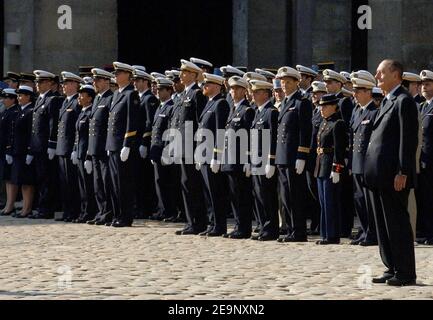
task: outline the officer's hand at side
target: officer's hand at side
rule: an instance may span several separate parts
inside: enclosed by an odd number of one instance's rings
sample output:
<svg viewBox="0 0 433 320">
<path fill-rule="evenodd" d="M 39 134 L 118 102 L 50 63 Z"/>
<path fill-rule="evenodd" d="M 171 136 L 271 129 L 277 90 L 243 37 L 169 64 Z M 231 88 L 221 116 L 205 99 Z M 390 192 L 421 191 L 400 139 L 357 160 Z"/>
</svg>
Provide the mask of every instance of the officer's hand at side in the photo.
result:
<svg viewBox="0 0 433 320">
<path fill-rule="evenodd" d="M 213 159 L 211 162 L 210 166 L 213 173 L 216 174 L 220 171 L 220 164 L 218 160 Z"/>
<path fill-rule="evenodd" d="M 13 158 L 12 156 L 7 154 L 5 158 L 6 158 L 7 165 L 8 163 L 10 166 L 13 162 Z"/>
<path fill-rule="evenodd" d="M 122 162 L 126 162 L 129 158 L 130 152 L 130 148 L 128 147 L 123 147 L 121 151 L 120 157 Z"/>
<path fill-rule="evenodd" d="M 142 159 L 146 159 L 148 155 L 148 148 L 145 146 L 141 145 L 139 148 L 139 152 Z"/>
<path fill-rule="evenodd" d="M 78 165 L 78 156 L 76 151 L 73 151 L 71 155 L 71 160 L 74 165 Z"/>
<path fill-rule="evenodd" d="M 201 164 L 200 163 L 196 163 L 195 167 L 197 171 L 200 171 L 201 169 Z"/>
<path fill-rule="evenodd" d="M 248 179 L 251 175 L 251 165 L 248 163 L 246 163 L 243 168 L 243 171 Z"/>
<path fill-rule="evenodd" d="M 32 162 L 34 157 L 31 155 L 27 155 L 26 158 L 26 165 L 30 165 Z"/>
<path fill-rule="evenodd" d="M 56 150 L 54 149 L 48 148 L 47 152 L 49 157 L 49 160 L 53 160 L 56 154 Z"/>
<path fill-rule="evenodd" d="M 270 164 L 266 165 L 265 169 L 266 177 L 267 179 L 271 179 L 274 176 L 275 172 L 275 166 L 269 165 Z"/>
<path fill-rule="evenodd" d="M 296 173 L 299 175 L 301 175 L 303 172 L 305 168 L 306 161 L 305 160 L 297 159 L 296 162 L 296 166 L 295 164 L 296 169 Z"/>
<path fill-rule="evenodd" d="M 93 163 L 89 160 L 86 160 L 84 164 L 84 166 L 86 170 L 87 174 L 91 175 L 89 174 L 91 174 L 93 169 L 92 164 Z"/>
<path fill-rule="evenodd" d="M 405 175 L 397 175 L 395 178 L 394 183 L 394 187 L 397 192 L 399 192 L 403 190 L 406 186 L 407 180 L 407 176 Z"/>
<path fill-rule="evenodd" d="M 336 172 L 332 172 L 330 178 L 331 178 L 333 183 L 335 184 L 339 183 L 340 179 L 340 174 Z"/>
</svg>

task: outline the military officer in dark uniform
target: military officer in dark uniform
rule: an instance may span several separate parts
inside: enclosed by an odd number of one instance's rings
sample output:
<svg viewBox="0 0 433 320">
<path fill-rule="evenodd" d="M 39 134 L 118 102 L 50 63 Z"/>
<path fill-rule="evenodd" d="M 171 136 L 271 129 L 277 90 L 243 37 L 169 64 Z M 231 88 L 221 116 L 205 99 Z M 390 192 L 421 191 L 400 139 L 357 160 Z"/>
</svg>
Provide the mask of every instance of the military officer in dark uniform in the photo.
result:
<svg viewBox="0 0 433 320">
<path fill-rule="evenodd" d="M 56 154 L 59 159 L 60 179 L 60 183 L 62 198 L 63 216 L 56 219 L 58 221 L 72 222 L 78 218 L 80 214 L 80 203 L 78 183 L 77 158 L 77 152 L 73 151 L 75 139 L 75 128 L 78 117 L 80 113 L 80 107 L 78 104 L 78 91 L 82 78 L 70 72 L 62 72 L 63 88 L 66 97 L 60 110 L 59 117 Z"/>
<path fill-rule="evenodd" d="M 92 111 L 92 107 L 95 96 L 95 88 L 91 85 L 83 85 L 79 90 L 78 104 L 81 107 L 81 111 L 76 122 L 74 152 L 76 152 L 78 172 L 78 182 L 81 199 L 81 212 L 79 217 L 73 222 L 78 223 L 85 223 L 94 220 L 96 212 L 96 204 L 94 192 L 91 160 L 91 156 L 87 154 L 88 149 L 89 135 L 89 124 Z"/>
<path fill-rule="evenodd" d="M 180 79 L 180 71 L 176 70 L 165 71 L 166 76 L 169 80 L 173 81 L 173 94 L 171 98 L 172 99 L 174 104 L 177 105 L 179 104 L 182 98 L 182 95 L 184 91 L 185 87 L 182 83 Z"/>
<path fill-rule="evenodd" d="M 165 217 L 158 215 L 153 216 L 157 211 L 157 198 L 154 183 L 147 183 L 154 180 L 154 170 L 149 157 L 149 151 L 151 143 L 152 127 L 154 116 L 159 104 L 157 97 L 152 93 L 151 89 L 153 77 L 147 73 L 141 68 L 134 68 L 134 78 L 133 76 L 135 89 L 138 93 L 140 100 L 140 104 L 137 123 L 138 127 L 137 137 L 139 138 L 137 147 L 140 156 L 136 163 L 136 173 L 137 177 L 136 194 L 136 202 L 137 218 L 153 218 L 157 220 L 163 220 Z"/>
<path fill-rule="evenodd" d="M 364 179 L 364 159 L 370 139 L 374 122 L 378 109 L 373 101 L 372 90 L 376 83 L 375 79 L 364 78 L 361 73 L 353 73 L 351 74 L 354 91 L 354 96 L 358 105 L 353 114 L 350 126 L 350 134 L 349 147 L 352 153 L 349 166 L 352 171 L 354 186 L 354 195 L 355 211 L 361 223 L 361 232 L 356 239 L 352 240 L 350 244 L 365 246 L 377 245 L 377 239 L 373 213 L 372 207 L 368 195 L 368 191 Z"/>
<path fill-rule="evenodd" d="M 300 73 L 302 78 L 300 82 L 299 86 L 303 94 L 304 95 L 308 98 L 310 98 L 313 89 L 312 84 L 313 80 L 314 81 L 318 74 L 316 71 L 310 68 L 306 67 L 302 65 L 297 65 L 296 68 L 299 73 Z"/>
<path fill-rule="evenodd" d="M 312 84 L 311 98 L 313 106 L 312 119 L 312 126 L 311 147 L 309 156 L 306 167 L 306 171 L 307 183 L 309 191 L 308 201 L 311 221 L 310 227 L 307 233 L 311 235 L 317 235 L 321 233 L 318 228 L 320 224 L 320 213 L 321 211 L 316 178 L 314 174 L 316 165 L 317 155 L 317 136 L 323 119 L 321 113 L 320 99 L 327 93 L 325 82 L 315 81 Z"/>
<path fill-rule="evenodd" d="M 230 112 L 230 108 L 226 99 L 222 96 L 221 92 L 225 79 L 220 76 L 207 73 L 203 74 L 204 81 L 203 90 L 203 94 L 209 99 L 204 109 L 199 117 L 198 132 L 197 132 L 200 150 L 196 155 L 196 161 L 199 156 L 198 162 L 205 186 L 205 191 L 207 194 L 208 207 L 210 210 L 210 224 L 207 230 L 199 235 L 213 237 L 221 236 L 227 233 L 226 208 L 226 192 L 225 176 L 220 172 L 223 150 L 223 142 L 221 138 L 218 134 L 218 130 L 224 130 Z M 209 137 L 202 134 L 203 129 L 213 133 L 213 141 L 208 141 Z"/>
<path fill-rule="evenodd" d="M 15 120 L 19 112 L 19 107 L 17 97 L 16 89 L 7 88 L 2 91 L 0 97 L 3 98 L 3 102 L 6 110 L 2 112 L 0 120 L 0 140 L 1 146 L 0 155 L 2 156 L 2 160 L 0 163 L 2 166 L 2 177 L 6 184 L 7 203 L 5 207 L 0 214 L 3 216 L 15 215 L 15 200 L 17 191 L 11 180 L 12 176 L 12 170 L 13 158 L 11 154 L 13 139 L 13 133 L 15 130 Z"/>
<path fill-rule="evenodd" d="M 349 138 L 349 127 L 354 107 L 353 102 L 351 97 L 346 97 L 343 92 L 343 86 L 347 81 L 346 77 L 330 69 L 323 70 L 324 81 L 326 85 L 328 93 L 337 95 L 335 96 L 340 99 L 338 104 L 339 110 L 347 128 L 347 135 Z M 350 176 L 346 166 L 341 175 L 341 182 L 339 185 L 341 188 L 341 197 L 342 201 L 341 208 L 341 233 L 343 237 L 349 237 L 351 236 L 355 213 L 354 211 L 353 190 L 353 184 L 352 177 Z M 348 164 L 349 152 L 347 149 L 345 159 Z"/>
<path fill-rule="evenodd" d="M 207 229 L 208 220 L 206 214 L 206 209 L 204 205 L 203 182 L 200 174 L 196 169 L 194 162 L 194 146 L 193 137 L 198 127 L 199 118 L 207 102 L 206 98 L 202 93 L 197 83 L 198 76 L 202 72 L 200 68 L 190 61 L 181 60 L 182 65 L 181 70 L 181 80 L 185 86 L 185 90 L 181 104 L 176 109 L 173 115 L 172 122 L 172 129 L 178 130 L 181 137 L 181 141 L 175 141 L 179 152 L 175 157 L 182 159 L 181 168 L 181 180 L 185 211 L 187 219 L 187 224 L 183 229 L 176 232 L 177 235 L 196 235 L 203 232 Z"/>
<path fill-rule="evenodd" d="M 31 87 L 34 91 L 35 89 L 35 80 L 36 78 L 34 74 L 25 73 L 21 73 L 20 76 L 20 86 L 26 86 Z"/>
<path fill-rule="evenodd" d="M 3 80 L 8 86 L 9 88 L 14 89 L 18 89 L 20 78 L 20 74 L 10 71 L 6 73 L 8 74 L 7 75 Z"/>
<path fill-rule="evenodd" d="M 107 137 L 107 132 L 109 113 L 113 94 L 110 88 L 111 73 L 102 69 L 94 68 L 92 70 L 94 81 L 94 86 L 97 92 L 91 111 L 89 125 L 89 138 L 87 154 L 91 157 L 91 161 L 85 161 L 86 171 L 92 171 L 94 180 L 93 184 L 98 211 L 94 219 L 86 222 L 91 225 L 100 225 L 111 224 L 113 216 L 111 192 L 111 187 L 108 159 L 107 153 L 105 149 Z"/>
<path fill-rule="evenodd" d="M 32 135 L 25 164 L 29 165 L 33 163 L 35 167 L 38 194 L 37 213 L 28 217 L 37 219 L 52 218 L 57 207 L 56 190 L 58 188 L 56 178 L 58 174 L 58 162 L 55 158 L 56 154 L 59 112 L 63 102 L 62 98 L 55 96 L 51 89 L 54 82 L 55 75 L 46 71 L 36 70 L 34 73 L 36 77 L 36 85 L 39 96 L 36 101 L 33 111 L 32 128 Z"/>
<path fill-rule="evenodd" d="M 236 76 L 244 77 L 242 76 L 246 73 L 232 66 L 228 65 L 220 68 L 223 77 L 226 79 L 225 84 L 226 92 L 229 92 L 230 88 L 228 81 L 231 77 Z M 232 98 L 230 94 L 226 94 L 226 98 L 229 103 L 230 107 L 234 106 L 233 105 L 233 101 Z"/>
<path fill-rule="evenodd" d="M 257 106 L 256 113 L 252 126 L 253 131 L 251 135 L 251 170 L 253 177 L 254 198 L 258 212 L 257 212 L 261 228 L 258 234 L 252 237 L 253 240 L 266 241 L 276 240 L 279 236 L 278 201 L 277 189 L 278 177 L 276 173 L 275 160 L 278 125 L 278 112 L 273 106 L 271 101 L 273 85 L 268 82 L 257 80 L 252 80 L 251 83 L 255 102 Z M 265 134 L 267 129 L 268 136 Z"/>
<path fill-rule="evenodd" d="M 173 81 L 165 78 L 156 78 L 157 90 L 160 103 L 157 109 L 152 122 L 152 132 L 151 145 L 149 151 L 149 157 L 152 162 L 154 170 L 155 184 L 158 201 L 158 210 L 157 215 L 167 220 L 165 221 L 172 221 L 178 217 L 177 202 L 178 190 L 175 189 L 177 185 L 176 180 L 177 175 L 175 165 L 169 165 L 168 159 L 169 155 L 164 153 L 164 149 L 166 146 L 166 141 L 164 141 L 164 133 L 169 129 L 171 116 L 173 111 L 174 103 L 171 98 L 173 91 Z"/>
<path fill-rule="evenodd" d="M 433 72 L 429 70 L 423 70 L 420 75 L 422 80 L 422 93 L 426 100 L 420 106 L 421 122 L 423 134 L 422 135 L 422 145 L 420 161 L 420 172 L 418 175 L 418 185 L 416 189 L 417 215 L 417 237 L 425 239 L 425 244 L 429 245 L 433 245 L 433 202 L 431 198 L 433 194 Z"/>
<path fill-rule="evenodd" d="M 409 72 L 404 72 L 403 75 L 403 80 L 402 84 L 405 89 L 411 94 L 414 99 L 416 103 L 420 104 L 424 102 L 425 98 L 420 94 L 422 81 L 421 77 L 417 74 Z"/>
<path fill-rule="evenodd" d="M 132 205 L 134 197 L 133 190 L 135 179 L 133 170 L 135 166 L 133 160 L 137 157 L 134 154 L 138 137 L 138 127 L 139 98 L 138 94 L 131 83 L 134 71 L 133 66 L 118 62 L 114 62 L 116 78 L 119 89 L 113 95 L 109 116 L 106 149 L 109 155 L 109 163 L 113 204 L 114 220 L 111 225 L 118 228 L 125 227 L 131 227 L 133 222 L 133 210 Z"/>
<path fill-rule="evenodd" d="M 364 171 L 365 181 L 370 190 L 369 193 L 374 212 L 381 257 L 383 262 L 387 268 L 382 277 L 372 279 L 374 283 L 386 283 L 392 286 L 412 285 L 416 283 L 416 275 L 414 245 L 414 237 L 407 208 L 410 189 L 414 187 L 416 176 L 416 154 L 418 143 L 418 113 L 417 106 L 411 95 L 401 86 L 403 70 L 402 64 L 394 60 L 384 60 L 378 67 L 376 77 L 379 86 L 387 95 L 382 104 L 373 125 L 373 131 L 365 158 Z"/>
<path fill-rule="evenodd" d="M 251 237 L 252 225 L 252 213 L 253 207 L 251 172 L 249 157 L 249 143 L 244 145 L 240 139 L 236 139 L 236 135 L 244 131 L 246 134 L 246 141 L 249 141 L 250 130 L 255 116 L 255 112 L 249 105 L 246 96 L 248 85 L 246 80 L 238 76 L 234 76 L 229 79 L 230 93 L 234 103 L 227 120 L 224 144 L 224 158 L 221 170 L 227 175 L 228 179 L 230 201 L 235 220 L 234 230 L 230 233 L 224 235 L 225 238 L 236 239 L 247 239 Z"/>
<path fill-rule="evenodd" d="M 33 165 L 27 166 L 25 162 L 26 160 L 27 150 L 31 136 L 33 104 L 33 87 L 21 86 L 17 90 L 19 106 L 14 113 L 12 120 L 11 130 L 9 134 L 9 143 L 6 150 L 10 162 L 12 160 L 11 167 L 10 187 L 9 190 L 11 203 L 15 203 L 19 188 L 21 187 L 23 199 L 23 208 L 21 213 L 14 215 L 18 218 L 26 218 L 32 213 L 32 209 L 34 194 L 35 174 Z"/>
<path fill-rule="evenodd" d="M 289 232 L 280 242 L 307 242 L 306 225 L 306 205 L 307 185 L 305 171 L 306 164 L 310 151 L 312 124 L 311 125 L 312 109 L 311 102 L 303 95 L 298 86 L 301 79 L 301 74 L 295 69 L 288 67 L 283 67 L 278 70 L 277 78 L 281 79 L 283 89 L 285 93 L 285 98 L 279 112 L 278 123 L 278 131 L 275 163 L 278 169 L 278 174 L 280 186 L 279 192 L 282 199 L 282 209 L 286 218 L 289 222 Z"/>
<path fill-rule="evenodd" d="M 328 94 L 323 96 L 320 102 L 323 121 L 320 127 L 317 137 L 317 157 L 315 173 L 318 183 L 318 190 L 321 207 L 321 218 L 320 227 L 322 240 L 317 241 L 316 244 L 323 245 L 336 244 L 340 244 L 340 213 L 339 202 L 341 201 L 339 184 L 340 183 L 340 177 L 345 166 L 344 158 L 348 142 L 347 130 L 344 122 L 341 118 L 338 108 L 339 99 L 333 94 Z"/>
</svg>

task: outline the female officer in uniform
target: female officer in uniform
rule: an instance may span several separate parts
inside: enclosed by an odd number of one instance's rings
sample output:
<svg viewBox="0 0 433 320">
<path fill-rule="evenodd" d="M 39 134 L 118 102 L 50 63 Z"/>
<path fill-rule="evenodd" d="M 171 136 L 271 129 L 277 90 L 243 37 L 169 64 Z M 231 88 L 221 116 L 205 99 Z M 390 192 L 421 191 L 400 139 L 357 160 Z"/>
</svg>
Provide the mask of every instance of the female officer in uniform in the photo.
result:
<svg viewBox="0 0 433 320">
<path fill-rule="evenodd" d="M 315 172 L 318 183 L 318 190 L 321 208 L 321 217 L 320 228 L 322 240 L 317 241 L 316 244 L 322 245 L 335 244 L 340 244 L 340 209 L 339 188 L 340 176 L 345 168 L 344 155 L 348 143 L 345 124 L 341 117 L 337 106 L 339 99 L 333 94 L 328 94 L 323 96 L 320 102 L 323 121 L 320 127 L 317 137 L 317 158 Z"/>
</svg>

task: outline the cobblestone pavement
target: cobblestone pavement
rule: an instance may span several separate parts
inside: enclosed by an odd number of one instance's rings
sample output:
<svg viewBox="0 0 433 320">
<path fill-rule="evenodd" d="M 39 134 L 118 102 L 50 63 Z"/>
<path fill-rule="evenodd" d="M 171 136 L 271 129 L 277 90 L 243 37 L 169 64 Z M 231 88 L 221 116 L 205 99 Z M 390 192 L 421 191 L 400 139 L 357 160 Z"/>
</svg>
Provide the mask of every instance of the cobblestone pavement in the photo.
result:
<svg viewBox="0 0 433 320">
<path fill-rule="evenodd" d="M 417 246 L 416 251 L 419 286 L 399 288 L 392 288 L 385 285 L 370 285 L 369 277 L 379 275 L 385 270 L 381 263 L 377 247 L 366 248 L 344 244 L 333 246 L 316 246 L 313 241 L 301 244 L 282 244 L 274 242 L 261 243 L 250 240 L 232 240 L 220 238 L 204 238 L 196 236 L 175 236 L 174 232 L 182 225 L 138 221 L 133 228 L 124 229 L 59 223 L 42 220 L 18 220 L 6 217 L 0 219 L 0 299 L 150 299 L 154 300 L 193 299 L 423 299 L 433 299 L 433 247 Z"/>
</svg>

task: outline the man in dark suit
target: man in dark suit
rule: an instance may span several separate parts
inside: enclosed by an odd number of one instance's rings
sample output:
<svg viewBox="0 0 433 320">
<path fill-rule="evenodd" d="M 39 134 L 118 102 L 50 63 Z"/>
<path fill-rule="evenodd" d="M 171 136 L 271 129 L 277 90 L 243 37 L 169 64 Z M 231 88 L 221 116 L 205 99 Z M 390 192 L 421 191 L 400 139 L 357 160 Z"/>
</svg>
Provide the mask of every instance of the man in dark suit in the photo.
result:
<svg viewBox="0 0 433 320">
<path fill-rule="evenodd" d="M 136 66 L 134 70 L 134 86 L 140 97 L 140 104 L 137 123 L 138 127 L 138 145 L 137 145 L 139 157 L 136 162 L 136 167 L 137 183 L 135 188 L 136 204 L 136 218 L 153 218 L 156 220 L 162 220 L 166 218 L 159 215 L 152 216 L 157 212 L 157 199 L 154 182 L 154 170 L 149 157 L 149 151 L 151 143 L 152 127 L 154 116 L 159 104 L 157 97 L 151 92 L 153 77 L 144 71 L 142 67 Z"/>
<path fill-rule="evenodd" d="M 78 163 L 77 152 L 73 151 L 75 139 L 75 127 L 81 108 L 78 103 L 78 91 L 82 78 L 70 72 L 62 72 L 63 86 L 63 90 L 66 96 L 59 114 L 59 118 L 56 153 L 59 159 L 59 174 L 62 197 L 63 217 L 57 218 L 56 221 L 72 222 L 78 218 L 80 214 L 80 202 L 78 182 L 78 171 L 77 167 Z"/>
<path fill-rule="evenodd" d="M 89 122 L 89 138 L 87 154 L 91 157 L 91 160 L 86 160 L 85 165 L 87 171 L 93 172 L 93 184 L 98 211 L 94 219 L 86 222 L 91 225 L 104 225 L 107 223 L 111 223 L 113 214 L 112 205 L 110 182 L 109 168 L 107 152 L 105 151 L 109 113 L 113 94 L 110 88 L 110 81 L 112 74 L 102 69 L 94 68 L 92 71 L 94 80 L 94 84 L 97 94 L 93 104 Z"/>
<path fill-rule="evenodd" d="M 208 221 L 206 214 L 206 209 L 204 204 L 203 183 L 200 173 L 196 169 L 194 162 L 194 145 L 193 137 L 198 127 L 199 118 L 202 113 L 207 101 L 197 84 L 198 75 L 203 71 L 191 61 L 181 60 L 182 65 L 181 70 L 181 80 L 185 86 L 185 91 L 181 102 L 173 115 L 172 122 L 172 129 L 176 129 L 179 135 L 179 141 L 175 141 L 175 144 L 180 151 L 174 156 L 181 160 L 181 181 L 187 224 L 184 229 L 176 231 L 176 235 L 196 235 L 206 230 Z"/>
<path fill-rule="evenodd" d="M 278 168 L 278 174 L 280 185 L 280 193 L 282 201 L 282 209 L 289 222 L 289 233 L 283 238 L 279 239 L 280 242 L 307 242 L 306 225 L 307 182 L 305 173 L 306 161 L 310 152 L 311 135 L 312 127 L 311 119 L 312 115 L 312 106 L 310 101 L 303 95 L 298 86 L 301 79 L 301 74 L 295 69 L 288 67 L 283 67 L 278 70 L 277 78 L 281 79 L 282 86 L 285 93 L 285 98 L 281 107 L 278 119 L 278 129 L 276 155 L 276 164 Z"/>
<path fill-rule="evenodd" d="M 371 74 L 372 79 L 367 80 L 362 78 L 358 73 L 354 73 L 352 80 L 355 98 L 358 104 L 357 108 L 354 112 L 350 125 L 350 129 L 349 146 L 351 153 L 349 168 L 351 168 L 352 172 L 354 187 L 354 196 L 355 210 L 361 223 L 361 231 L 357 238 L 351 241 L 352 245 L 370 246 L 377 244 L 377 239 L 373 213 L 371 204 L 368 198 L 368 191 L 364 181 L 364 159 L 370 139 L 374 122 L 378 109 L 375 104 L 372 95 L 372 90 L 376 83 L 374 78 Z"/>
<path fill-rule="evenodd" d="M 415 191 L 417 207 L 417 236 L 423 240 L 425 245 L 433 245 L 433 202 L 431 198 L 433 194 L 433 72 L 429 70 L 424 70 L 421 72 L 422 86 L 422 93 L 426 100 L 425 102 L 421 103 L 420 108 L 422 128 L 422 145 L 420 161 L 420 171 L 418 175 L 418 185 Z"/>
<path fill-rule="evenodd" d="M 277 142 L 278 120 L 278 112 L 271 102 L 273 84 L 264 81 L 256 80 L 252 80 L 251 83 L 254 96 L 254 100 L 257 106 L 255 118 L 252 124 L 251 145 L 251 170 L 253 177 L 254 196 L 259 218 L 261 228 L 259 234 L 252 237 L 253 240 L 266 241 L 278 240 L 279 235 L 278 198 L 277 189 L 278 177 L 276 173 L 275 158 Z"/>
<path fill-rule="evenodd" d="M 38 194 L 37 213 L 29 217 L 35 219 L 52 218 L 56 209 L 56 187 L 56 177 L 58 173 L 58 163 L 55 159 L 57 139 L 59 112 L 63 99 L 55 96 L 51 89 L 55 76 L 54 74 L 41 70 L 36 70 L 34 73 L 36 77 L 37 89 L 39 96 L 36 101 L 33 111 L 32 128 L 32 133 L 28 153 L 25 164 L 30 165 L 33 161 L 35 168 Z"/>
<path fill-rule="evenodd" d="M 248 85 L 247 81 L 237 75 L 229 79 L 230 93 L 234 103 L 227 121 L 224 149 L 224 159 L 221 170 L 228 176 L 229 196 L 232 210 L 235 220 L 235 226 L 232 232 L 224 235 L 225 238 L 236 239 L 247 239 L 251 237 L 252 227 L 252 186 L 249 157 L 249 137 L 250 131 L 255 115 L 254 110 L 250 107 L 249 103 L 246 99 Z M 243 130 L 245 132 L 247 144 L 241 146 L 242 140 L 235 137 L 240 133 L 241 135 Z M 247 168 L 250 172 L 245 172 Z"/>
<path fill-rule="evenodd" d="M 139 98 L 138 94 L 131 83 L 134 70 L 130 65 L 118 62 L 114 62 L 115 74 L 119 89 L 114 93 L 111 104 L 108 122 L 106 150 L 109 156 L 109 168 L 111 180 L 112 200 L 114 219 L 111 226 L 118 228 L 127 227 L 131 227 L 133 222 L 133 210 L 132 205 L 135 179 L 133 170 L 136 157 L 134 154 L 136 146 L 138 129 L 137 119 L 138 121 Z"/>
<path fill-rule="evenodd" d="M 382 277 L 373 279 L 373 283 L 386 283 L 393 286 L 414 285 L 416 280 L 414 241 L 407 205 L 410 188 L 414 187 L 416 180 L 416 152 L 418 144 L 418 113 L 417 106 L 411 95 L 401 86 L 403 70 L 401 63 L 393 60 L 384 60 L 378 67 L 376 77 L 379 87 L 387 94 L 382 104 L 373 126 L 373 131 L 365 158 L 364 172 L 366 185 L 371 189 L 369 193 L 373 207 L 381 256 L 384 264 L 388 268 Z"/>
<path fill-rule="evenodd" d="M 195 155 L 201 158 L 198 161 L 205 186 L 205 192 L 207 193 L 208 207 L 210 210 L 210 226 L 206 231 L 200 234 L 201 236 L 216 237 L 221 236 L 227 233 L 226 208 L 226 192 L 225 177 L 220 171 L 222 158 L 223 148 L 221 139 L 218 134 L 218 130 L 224 130 L 230 111 L 229 102 L 221 95 L 221 90 L 225 80 L 222 76 L 204 73 L 204 78 L 203 93 L 209 100 L 199 117 L 198 136 L 200 151 Z M 210 137 L 203 134 L 203 129 L 213 133 L 213 137 Z M 214 138 L 213 141 L 207 139 Z"/>
</svg>

